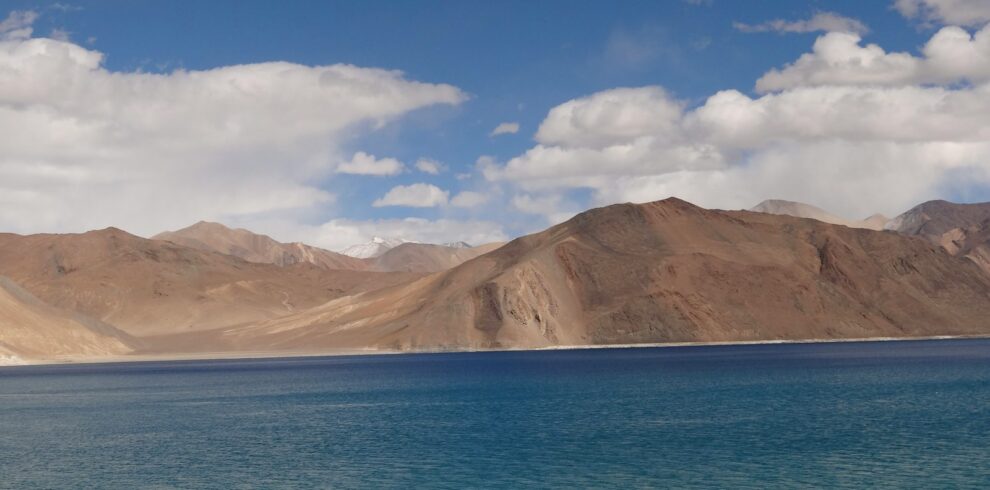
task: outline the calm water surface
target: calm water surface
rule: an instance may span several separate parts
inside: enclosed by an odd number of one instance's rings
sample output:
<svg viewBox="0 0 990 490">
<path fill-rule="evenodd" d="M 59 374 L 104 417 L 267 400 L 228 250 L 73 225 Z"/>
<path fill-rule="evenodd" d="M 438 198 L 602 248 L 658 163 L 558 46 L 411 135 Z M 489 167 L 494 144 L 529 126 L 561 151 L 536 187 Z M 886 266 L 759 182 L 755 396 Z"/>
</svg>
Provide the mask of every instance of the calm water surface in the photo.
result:
<svg viewBox="0 0 990 490">
<path fill-rule="evenodd" d="M 910 342 L 697 347 L 536 352 L 367 356 L 270 360 L 146 363 L 0 368 L 0 488 L 250 488 L 705 487 L 764 488 L 892 486 L 922 488 L 990 487 L 990 339 Z"/>
</svg>

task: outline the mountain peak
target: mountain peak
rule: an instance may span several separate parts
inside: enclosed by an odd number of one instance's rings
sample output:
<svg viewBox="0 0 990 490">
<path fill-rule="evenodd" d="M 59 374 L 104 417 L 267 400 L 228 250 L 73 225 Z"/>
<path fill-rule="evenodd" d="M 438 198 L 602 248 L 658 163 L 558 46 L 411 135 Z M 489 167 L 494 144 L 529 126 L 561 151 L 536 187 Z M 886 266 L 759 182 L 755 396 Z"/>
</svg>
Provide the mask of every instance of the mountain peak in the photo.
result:
<svg viewBox="0 0 990 490">
<path fill-rule="evenodd" d="M 361 244 L 353 245 L 344 249 L 340 253 L 351 257 L 364 259 L 371 258 L 375 258 L 380 256 L 389 250 L 398 246 L 404 243 L 416 243 L 400 238 L 390 238 L 377 236 L 373 236 L 371 241 Z"/>
</svg>

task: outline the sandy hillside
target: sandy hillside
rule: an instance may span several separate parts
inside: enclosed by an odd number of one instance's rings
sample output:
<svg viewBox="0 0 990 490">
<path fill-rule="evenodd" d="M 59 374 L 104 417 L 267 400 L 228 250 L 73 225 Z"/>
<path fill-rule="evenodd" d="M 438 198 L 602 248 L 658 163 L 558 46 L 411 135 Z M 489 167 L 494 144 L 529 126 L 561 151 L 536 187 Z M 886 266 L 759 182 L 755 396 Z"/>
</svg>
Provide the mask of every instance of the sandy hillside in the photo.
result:
<svg viewBox="0 0 990 490">
<path fill-rule="evenodd" d="M 79 314 L 58 309 L 47 305 L 8 279 L 0 277 L 0 357 L 0 361 L 9 363 L 17 360 L 50 359 L 68 356 L 76 358 L 115 356 L 129 353 L 139 343 L 123 332 L 110 326 Z"/>
</svg>

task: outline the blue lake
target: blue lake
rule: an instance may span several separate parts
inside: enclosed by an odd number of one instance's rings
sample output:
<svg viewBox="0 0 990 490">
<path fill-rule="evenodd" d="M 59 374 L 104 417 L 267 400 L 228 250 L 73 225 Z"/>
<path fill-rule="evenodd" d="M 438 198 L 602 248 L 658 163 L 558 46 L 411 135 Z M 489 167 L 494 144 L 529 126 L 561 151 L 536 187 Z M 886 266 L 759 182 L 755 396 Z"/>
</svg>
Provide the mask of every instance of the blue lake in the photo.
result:
<svg viewBox="0 0 990 490">
<path fill-rule="evenodd" d="M 767 345 L 408 355 L 43 366 L 0 368 L 0 488 L 381 488 L 712 487 L 723 488 L 896 486 L 921 488 L 990 486 L 990 340 L 929 341 Z"/>
</svg>

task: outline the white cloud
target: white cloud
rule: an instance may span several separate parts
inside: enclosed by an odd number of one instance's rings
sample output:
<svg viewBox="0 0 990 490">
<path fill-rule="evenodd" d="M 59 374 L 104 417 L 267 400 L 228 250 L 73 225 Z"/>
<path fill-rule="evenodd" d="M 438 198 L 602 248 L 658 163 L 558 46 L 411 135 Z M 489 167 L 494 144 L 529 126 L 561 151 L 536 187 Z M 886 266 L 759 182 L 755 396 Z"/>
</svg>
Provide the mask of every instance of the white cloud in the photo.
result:
<svg viewBox="0 0 990 490">
<path fill-rule="evenodd" d="M 372 131 L 411 111 L 436 104 L 459 104 L 466 96 L 454 86 L 409 81 L 399 72 L 345 65 L 313 66 L 274 62 L 221 67 L 200 71 L 177 70 L 169 73 L 113 72 L 102 66 L 104 54 L 72 43 L 48 39 L 10 38 L 9 33 L 23 28 L 27 17 L 12 15 L 3 24 L 9 35 L 0 44 L 0 172 L 0 229 L 8 232 L 75 231 L 115 225 L 143 235 L 176 228 L 201 219 L 232 220 L 275 213 L 316 213 L 334 198 L 324 187 L 341 159 L 340 148 L 367 131 Z"/>
<path fill-rule="evenodd" d="M 733 22 L 734 28 L 742 32 L 749 33 L 773 32 L 782 33 L 838 32 L 845 32 L 859 34 L 864 34 L 869 31 L 868 26 L 856 19 L 842 16 L 832 12 L 820 12 L 806 20 L 789 21 L 782 19 L 776 19 L 758 24 L 748 24 L 740 22 Z"/>
<path fill-rule="evenodd" d="M 592 96 L 572 100 L 553 108 L 538 129 L 536 140 L 543 144 L 557 144 L 569 146 L 604 147 L 620 141 L 630 141 L 639 137 L 671 133 L 675 128 L 683 107 L 682 103 L 673 99 L 660 87 L 620 88 L 596 93 Z"/>
<path fill-rule="evenodd" d="M 554 193 L 540 195 L 524 194 L 518 194 L 514 196 L 511 201 L 514 208 L 524 213 L 539 215 L 543 216 L 547 221 L 547 223 L 551 225 L 563 222 L 577 214 L 578 210 L 573 203 L 566 201 L 560 194 Z"/>
<path fill-rule="evenodd" d="M 415 166 L 419 171 L 429 174 L 434 175 L 438 174 L 446 168 L 442 163 L 432 159 L 426 158 L 421 158 L 416 161 Z"/>
<path fill-rule="evenodd" d="M 404 164 L 393 158 L 386 158 L 378 159 L 374 156 L 360 151 L 353 155 L 350 161 L 344 162 L 338 165 L 336 173 L 361 175 L 384 176 L 390 176 L 400 174 L 404 169 Z"/>
<path fill-rule="evenodd" d="M 455 207 L 469 208 L 478 206 L 488 201 L 489 197 L 485 194 L 473 191 L 462 191 L 456 195 L 450 200 L 450 204 Z"/>
<path fill-rule="evenodd" d="M 422 183 L 417 183 L 406 186 L 397 186 L 392 188 L 381 198 L 373 202 L 374 207 L 396 206 L 419 207 L 432 207 L 443 206 L 447 204 L 449 196 L 449 192 L 441 189 L 434 185 Z"/>
<path fill-rule="evenodd" d="M 780 69 L 771 70 L 756 82 L 757 91 L 766 92 L 801 86 L 845 85 L 880 85 L 889 86 L 927 84 L 946 84 L 962 81 L 978 83 L 990 80 L 990 25 L 972 35 L 958 27 L 945 27 L 938 31 L 922 48 L 923 56 L 919 57 L 906 53 L 888 53 L 876 44 L 861 46 L 859 35 L 844 33 L 828 33 L 815 42 L 812 52 L 804 54 L 795 62 Z"/>
<path fill-rule="evenodd" d="M 901 14 L 908 18 L 919 19 L 924 22 L 968 26 L 978 26 L 990 22 L 990 3 L 985 0 L 896 0 L 893 5 Z"/>
<path fill-rule="evenodd" d="M 490 136 L 495 136 L 505 134 L 514 134 L 518 133 L 520 127 L 519 123 L 515 122 L 503 122 L 498 125 L 494 128 L 490 134 Z"/>
<path fill-rule="evenodd" d="M 0 21 L 0 41 L 13 41 L 24 40 L 30 38 L 33 32 L 32 26 L 39 16 L 38 12 L 32 11 L 12 11 L 4 20 Z"/>
<path fill-rule="evenodd" d="M 754 98 L 733 89 L 716 93 L 699 106 L 690 109 L 658 87 L 610 90 L 570 101 L 550 110 L 538 133 L 536 146 L 502 164 L 489 159 L 478 167 L 487 179 L 512 184 L 520 193 L 511 203 L 520 211 L 548 216 L 561 209 L 561 195 L 571 189 L 591 190 L 590 206 L 622 201 L 648 201 L 675 195 L 705 206 L 739 209 L 771 197 L 809 202 L 849 217 L 861 218 L 877 212 L 895 214 L 926 199 L 951 197 L 951 192 L 990 185 L 990 83 L 975 75 L 990 69 L 990 61 L 973 53 L 963 58 L 973 63 L 965 67 L 972 84 L 959 84 L 961 65 L 947 64 L 951 57 L 934 54 L 955 31 L 943 29 L 924 47 L 925 57 L 914 61 L 924 65 L 925 76 L 903 75 L 898 82 L 877 83 L 875 72 L 896 73 L 897 65 L 882 49 L 876 62 L 886 67 L 881 70 L 865 60 L 856 73 L 853 64 L 822 64 L 821 80 L 842 80 L 847 83 L 803 82 L 782 85 L 779 90 Z M 820 38 L 816 48 L 840 35 L 857 42 L 855 35 L 831 33 Z M 978 48 L 982 42 L 982 31 L 966 42 Z"/>
<path fill-rule="evenodd" d="M 59 41 L 66 42 L 70 42 L 70 37 L 71 33 L 65 29 L 59 28 L 54 28 L 49 35 L 49 38 Z"/>
</svg>

